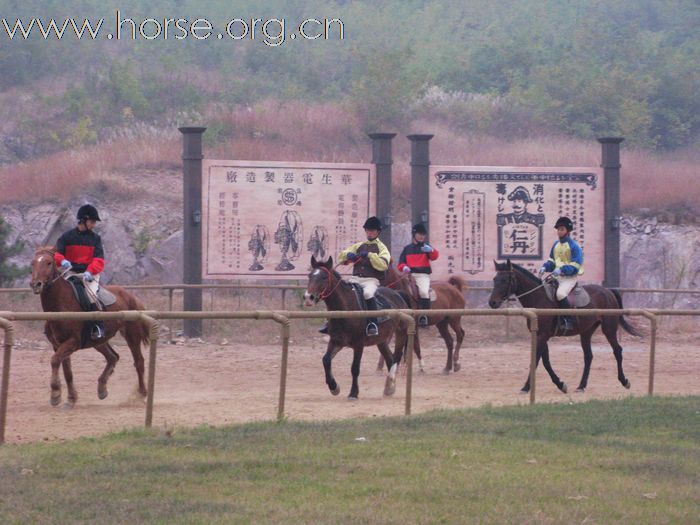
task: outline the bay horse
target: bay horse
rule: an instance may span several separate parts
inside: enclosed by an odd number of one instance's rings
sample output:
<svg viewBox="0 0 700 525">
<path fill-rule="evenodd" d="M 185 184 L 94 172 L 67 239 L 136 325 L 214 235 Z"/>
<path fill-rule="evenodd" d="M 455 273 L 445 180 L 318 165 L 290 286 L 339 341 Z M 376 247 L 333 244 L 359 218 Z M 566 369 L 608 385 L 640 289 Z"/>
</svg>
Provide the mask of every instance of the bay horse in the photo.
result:
<svg viewBox="0 0 700 525">
<path fill-rule="evenodd" d="M 515 295 L 524 308 L 558 308 L 557 304 L 548 298 L 544 288 L 543 281 L 524 268 L 509 261 L 500 264 L 494 261 L 496 272 L 493 289 L 489 301 L 491 308 L 498 308 L 510 295 Z M 577 392 L 584 392 L 586 388 L 592 360 L 591 338 L 599 325 L 612 348 L 617 363 L 618 379 L 624 388 L 629 389 L 631 384 L 624 374 L 622 364 L 622 348 L 617 339 L 618 325 L 633 336 L 641 336 L 640 331 L 629 323 L 623 316 L 578 316 L 574 328 L 563 336 L 580 336 L 584 359 L 584 369 Z M 536 366 L 541 359 L 553 383 L 563 392 L 567 393 L 567 386 L 557 375 L 552 368 L 549 357 L 548 340 L 557 334 L 558 316 L 539 317 L 538 324 Z M 590 296 L 590 302 L 584 309 L 623 309 L 622 299 L 618 291 L 609 289 L 599 285 L 592 284 L 583 286 Z M 527 380 L 521 391 L 528 392 L 530 388 L 529 373 Z"/>
<path fill-rule="evenodd" d="M 358 379 L 363 351 L 366 346 L 376 345 L 389 370 L 385 385 L 384 395 L 392 395 L 395 390 L 396 371 L 407 342 L 407 322 L 391 318 L 378 324 L 379 334 L 375 336 L 367 336 L 365 332 L 366 318 L 329 319 L 328 330 L 330 340 L 322 360 L 327 384 L 332 395 L 340 394 L 340 389 L 332 373 L 331 364 L 334 357 L 344 347 L 351 347 L 354 353 L 351 367 L 352 383 L 348 399 L 357 400 L 359 393 Z M 326 305 L 328 311 L 356 311 L 360 310 L 357 296 L 351 284 L 343 280 L 338 272 L 334 269 L 332 256 L 325 262 L 319 262 L 312 256 L 307 288 L 304 294 L 304 305 L 310 307 L 322 300 Z M 374 296 L 379 300 L 383 300 L 393 309 L 407 309 L 408 305 L 399 292 L 380 286 Z M 389 344 L 395 335 L 395 354 L 390 351 Z"/>
<path fill-rule="evenodd" d="M 147 391 L 144 381 L 144 360 L 141 350 L 141 343 L 149 344 L 149 330 L 146 325 L 137 321 L 110 320 L 104 321 L 105 337 L 87 343 L 103 355 L 107 362 L 104 370 L 98 379 L 98 398 L 103 399 L 108 396 L 107 383 L 120 357 L 108 341 L 119 332 L 124 337 L 131 351 L 138 378 L 138 388 L 140 395 L 145 398 Z M 54 258 L 55 247 L 41 247 L 36 250 L 31 263 L 32 276 L 30 286 L 35 294 L 39 294 L 44 312 L 78 312 L 82 310 L 70 284 L 57 268 Z M 44 331 L 55 352 L 51 359 L 52 374 L 51 379 L 51 403 L 54 407 L 61 402 L 61 384 L 57 369 L 62 365 L 68 393 L 68 406 L 73 406 L 77 400 L 77 392 L 73 384 L 73 377 L 70 356 L 82 347 L 81 339 L 84 321 L 76 320 L 46 321 Z M 134 296 L 118 285 L 104 287 L 116 296 L 116 302 L 105 311 L 144 310 L 144 305 Z"/>
<path fill-rule="evenodd" d="M 445 316 L 429 315 L 428 320 L 428 326 L 436 326 L 447 347 L 447 359 L 443 374 L 448 374 L 452 371 L 456 372 L 460 370 L 459 355 L 465 332 L 461 325 L 461 315 Z M 466 285 L 465 280 L 458 276 L 451 276 L 447 282 L 435 281 L 431 282 L 431 288 L 435 291 L 436 300 L 430 304 L 432 309 L 464 309 L 466 304 L 463 294 Z M 409 274 L 402 274 L 391 264 L 387 271 L 383 285 L 388 287 L 397 289 L 402 291 L 410 297 L 409 305 L 411 309 L 419 309 L 418 301 L 419 297 L 418 290 L 414 278 Z M 416 334 L 414 345 L 415 353 L 419 361 L 419 371 L 424 371 L 418 334 Z M 383 370 L 383 362 L 380 358 L 377 367 L 378 372 Z M 452 328 L 456 338 L 456 346 L 450 332 L 448 328 Z"/>
</svg>

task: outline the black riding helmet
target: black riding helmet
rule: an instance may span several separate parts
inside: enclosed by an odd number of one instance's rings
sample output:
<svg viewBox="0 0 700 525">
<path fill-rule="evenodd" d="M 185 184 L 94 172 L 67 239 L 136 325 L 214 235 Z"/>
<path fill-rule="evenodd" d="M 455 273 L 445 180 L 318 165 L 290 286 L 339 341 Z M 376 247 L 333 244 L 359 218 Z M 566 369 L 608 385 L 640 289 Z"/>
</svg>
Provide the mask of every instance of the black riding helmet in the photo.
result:
<svg viewBox="0 0 700 525">
<path fill-rule="evenodd" d="M 567 217 L 564 216 L 559 218 L 554 226 L 555 229 L 561 227 L 559 226 L 564 226 L 570 233 L 574 228 L 573 223 L 571 219 Z"/>
<path fill-rule="evenodd" d="M 90 220 L 101 221 L 97 209 L 91 205 L 87 204 L 80 207 L 77 213 L 77 218 L 79 222 L 84 222 Z"/>
<path fill-rule="evenodd" d="M 412 235 L 419 234 L 427 235 L 427 230 L 423 223 L 417 223 L 419 224 L 415 224 L 412 228 Z"/>
<path fill-rule="evenodd" d="M 380 220 L 375 216 L 370 216 L 365 222 L 363 226 L 364 229 L 369 230 L 376 230 L 380 231 L 382 229 Z"/>
</svg>

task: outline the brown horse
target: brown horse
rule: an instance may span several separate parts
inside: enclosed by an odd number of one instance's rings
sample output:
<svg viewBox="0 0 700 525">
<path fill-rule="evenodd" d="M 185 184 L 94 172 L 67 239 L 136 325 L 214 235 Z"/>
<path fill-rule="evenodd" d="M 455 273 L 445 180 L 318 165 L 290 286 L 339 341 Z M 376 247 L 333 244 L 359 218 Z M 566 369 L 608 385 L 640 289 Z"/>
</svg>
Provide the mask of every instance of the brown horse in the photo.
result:
<svg viewBox="0 0 700 525">
<path fill-rule="evenodd" d="M 461 316 L 457 315 L 449 316 L 441 316 L 433 315 L 428 317 L 428 326 L 436 326 L 447 347 L 447 361 L 443 373 L 448 374 L 452 371 L 456 372 L 460 370 L 459 354 L 465 333 L 461 325 Z M 436 300 L 430 304 L 432 309 L 464 309 L 466 305 L 463 294 L 466 284 L 460 276 L 451 276 L 447 283 L 438 281 L 431 282 L 431 287 L 436 295 Z M 410 297 L 410 309 L 419 309 L 418 303 L 419 295 L 415 281 L 411 275 L 398 272 L 394 266 L 390 265 L 382 285 L 400 290 Z M 423 362 L 421 356 L 419 339 L 416 333 L 414 345 L 416 355 L 419 360 L 419 371 L 424 371 Z M 383 362 L 380 358 L 377 367 L 378 372 L 383 369 Z M 454 341 L 448 327 L 452 328 L 456 337 L 456 346 Z"/>
<path fill-rule="evenodd" d="M 340 394 L 340 389 L 332 373 L 331 364 L 335 355 L 344 347 L 351 347 L 354 352 L 351 368 L 352 384 L 348 399 L 357 400 L 359 392 L 358 380 L 363 351 L 366 346 L 376 345 L 387 365 L 388 373 L 384 391 L 384 395 L 392 395 L 395 390 L 396 369 L 407 343 L 407 325 L 405 321 L 391 318 L 379 324 L 379 334 L 375 336 L 367 336 L 365 332 L 366 318 L 329 319 L 328 331 L 330 338 L 323 360 L 326 382 L 332 395 Z M 332 257 L 326 262 L 319 262 L 312 256 L 308 285 L 304 297 L 305 306 L 310 307 L 322 300 L 329 311 L 359 311 L 358 298 L 350 283 L 343 280 L 338 272 L 334 270 Z M 408 305 L 399 292 L 380 286 L 375 295 L 376 299 L 384 300 L 391 309 L 407 309 Z M 390 352 L 389 344 L 394 334 L 396 338 L 394 355 Z"/>
<path fill-rule="evenodd" d="M 493 308 L 498 308 L 510 295 L 516 295 L 524 308 L 558 308 L 558 305 L 549 299 L 543 287 L 543 282 L 529 271 L 509 260 L 504 264 L 495 263 L 496 274 L 489 304 Z M 584 355 L 584 371 L 577 391 L 582 392 L 586 389 L 592 357 L 591 341 L 593 334 L 599 326 L 612 348 L 617 362 L 618 379 L 625 388 L 630 389 L 630 381 L 625 377 L 622 366 L 622 348 L 617 339 L 618 325 L 632 335 L 638 336 L 642 334 L 622 316 L 578 316 L 574 329 L 562 335 L 569 336 L 579 335 Z M 557 326 L 558 320 L 556 316 L 539 317 L 538 327 L 536 364 L 541 359 L 553 383 L 563 392 L 567 393 L 567 386 L 555 373 L 550 362 L 549 355 L 548 340 L 557 334 Z M 590 303 L 585 309 L 623 309 L 622 299 L 618 292 L 598 285 L 583 286 L 590 296 Z M 526 392 L 530 389 L 530 375 L 521 391 Z"/>
<path fill-rule="evenodd" d="M 54 260 L 55 247 L 41 247 L 36 250 L 31 265 L 32 277 L 30 285 L 35 294 L 39 294 L 44 312 L 76 312 L 82 310 L 66 277 L 59 273 Z M 70 356 L 82 347 L 81 338 L 84 322 L 76 320 L 46 321 L 44 332 L 55 350 L 51 360 L 52 373 L 51 380 L 51 404 L 55 406 L 61 402 L 61 387 L 58 369 L 62 365 L 67 386 L 69 407 L 77 402 L 77 393 L 74 387 Z M 149 330 L 145 324 L 135 321 L 110 320 L 104 322 L 105 330 L 105 337 L 88 343 L 104 356 L 107 362 L 106 367 L 98 379 L 98 396 L 101 400 L 107 397 L 107 380 L 113 372 L 119 356 L 108 342 L 118 331 L 124 337 L 131 351 L 138 376 L 139 392 L 144 398 L 147 394 L 144 378 L 144 360 L 141 350 L 141 343 L 148 344 L 149 338 Z M 144 310 L 144 306 L 135 296 L 118 286 L 106 286 L 108 290 L 116 296 L 116 303 L 108 307 L 106 311 Z"/>
</svg>

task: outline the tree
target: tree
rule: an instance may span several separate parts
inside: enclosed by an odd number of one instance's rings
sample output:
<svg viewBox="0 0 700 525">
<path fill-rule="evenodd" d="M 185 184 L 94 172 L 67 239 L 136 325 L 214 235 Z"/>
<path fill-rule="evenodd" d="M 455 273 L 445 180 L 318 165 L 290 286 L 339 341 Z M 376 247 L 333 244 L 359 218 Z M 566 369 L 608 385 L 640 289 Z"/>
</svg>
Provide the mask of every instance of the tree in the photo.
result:
<svg viewBox="0 0 700 525">
<path fill-rule="evenodd" d="M 12 244 L 7 244 L 7 240 L 11 231 L 11 226 L 5 221 L 3 217 L 0 217 L 0 286 L 5 287 L 11 285 L 15 279 L 23 275 L 28 271 L 28 267 L 20 267 L 14 264 L 9 263 L 10 258 L 20 253 L 25 244 L 19 240 L 15 240 Z"/>
</svg>

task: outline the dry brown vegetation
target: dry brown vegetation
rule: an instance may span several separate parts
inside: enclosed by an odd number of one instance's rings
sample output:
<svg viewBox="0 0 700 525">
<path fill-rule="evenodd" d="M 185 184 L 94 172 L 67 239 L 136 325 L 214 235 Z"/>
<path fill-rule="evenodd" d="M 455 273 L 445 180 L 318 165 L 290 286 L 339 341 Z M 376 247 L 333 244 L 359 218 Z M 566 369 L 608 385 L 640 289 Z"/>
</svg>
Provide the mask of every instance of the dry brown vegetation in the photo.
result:
<svg viewBox="0 0 700 525">
<path fill-rule="evenodd" d="M 211 109 L 203 119 L 209 126 L 205 155 L 210 158 L 227 158 L 340 162 L 344 161 L 367 162 L 372 159 L 369 142 L 352 111 L 340 104 L 308 104 L 301 102 L 282 103 L 270 100 L 252 107 L 240 107 L 235 110 Z M 129 188 L 120 182 L 120 172 L 179 166 L 181 150 L 179 134 L 173 130 L 129 135 L 79 150 L 58 153 L 27 162 L 1 167 L 0 174 L 3 190 L 0 196 L 1 203 L 34 202 L 56 198 L 65 199 L 76 193 L 87 184 L 99 184 L 114 194 L 128 194 Z M 535 136 L 507 141 L 494 136 L 458 133 L 443 124 L 424 120 L 413 122 L 407 130 L 400 130 L 394 145 L 394 188 L 398 212 L 402 211 L 410 195 L 409 142 L 403 137 L 411 132 L 432 133 L 436 136 L 431 143 L 432 163 L 446 165 L 599 166 L 601 149 L 596 142 L 557 136 Z M 700 154 L 690 149 L 662 154 L 625 148 L 623 142 L 622 157 L 622 207 L 628 211 L 646 208 L 653 210 L 695 206 L 700 200 Z M 407 220 L 401 213 L 397 213 L 397 220 Z"/>
</svg>

